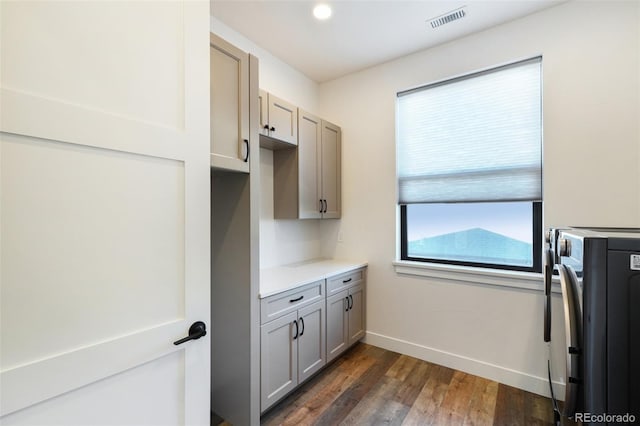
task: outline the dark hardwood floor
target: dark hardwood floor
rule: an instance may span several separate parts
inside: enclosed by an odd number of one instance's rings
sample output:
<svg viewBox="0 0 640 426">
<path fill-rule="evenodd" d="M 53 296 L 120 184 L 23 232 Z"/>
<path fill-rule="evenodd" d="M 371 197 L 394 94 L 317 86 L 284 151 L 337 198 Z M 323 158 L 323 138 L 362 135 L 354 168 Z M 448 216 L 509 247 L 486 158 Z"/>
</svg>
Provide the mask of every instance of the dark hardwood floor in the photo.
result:
<svg viewBox="0 0 640 426">
<path fill-rule="evenodd" d="M 261 419 L 261 425 L 501 425 L 553 425 L 551 401 L 547 398 L 482 378 L 366 344 L 359 343 L 326 368 L 263 415 Z"/>
</svg>

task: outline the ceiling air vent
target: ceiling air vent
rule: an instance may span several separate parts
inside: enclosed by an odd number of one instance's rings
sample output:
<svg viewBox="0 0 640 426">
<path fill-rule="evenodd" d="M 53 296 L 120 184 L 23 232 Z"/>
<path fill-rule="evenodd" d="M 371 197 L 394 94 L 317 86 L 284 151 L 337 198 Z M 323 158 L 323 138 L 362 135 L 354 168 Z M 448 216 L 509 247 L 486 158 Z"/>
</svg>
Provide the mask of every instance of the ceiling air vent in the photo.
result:
<svg viewBox="0 0 640 426">
<path fill-rule="evenodd" d="M 436 28 L 459 19 L 463 18 L 466 14 L 464 6 L 434 18 L 428 21 L 432 28 Z"/>
</svg>

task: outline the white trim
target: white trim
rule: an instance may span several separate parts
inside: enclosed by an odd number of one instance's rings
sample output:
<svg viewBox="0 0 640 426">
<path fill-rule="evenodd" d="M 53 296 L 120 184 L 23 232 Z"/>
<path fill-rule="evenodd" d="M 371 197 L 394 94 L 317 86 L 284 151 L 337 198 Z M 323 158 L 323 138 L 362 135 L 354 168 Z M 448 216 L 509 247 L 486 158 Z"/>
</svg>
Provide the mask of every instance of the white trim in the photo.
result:
<svg viewBox="0 0 640 426">
<path fill-rule="evenodd" d="M 376 333 L 368 331 L 363 342 L 376 346 L 433 363 L 488 379 L 547 397 L 550 397 L 548 381 L 547 377 L 541 377 L 463 356 Z M 564 395 L 565 384 L 553 381 L 555 397 Z M 541 363 L 546 362 L 541 359 Z"/>
<path fill-rule="evenodd" d="M 400 275 L 408 275 L 439 279 L 454 282 L 472 284 L 490 285 L 544 292 L 543 291 L 543 274 L 537 273 L 503 270 L 452 265 L 401 260 L 392 262 L 395 272 Z M 560 293 L 559 278 L 554 277 L 552 285 L 552 293 Z"/>
</svg>

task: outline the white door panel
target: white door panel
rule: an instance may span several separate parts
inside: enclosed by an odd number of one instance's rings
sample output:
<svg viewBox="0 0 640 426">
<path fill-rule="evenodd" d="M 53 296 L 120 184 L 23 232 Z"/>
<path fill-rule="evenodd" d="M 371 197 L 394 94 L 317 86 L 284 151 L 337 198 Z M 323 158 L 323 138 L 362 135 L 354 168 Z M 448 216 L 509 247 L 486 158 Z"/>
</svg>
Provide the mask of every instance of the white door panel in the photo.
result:
<svg viewBox="0 0 640 426">
<path fill-rule="evenodd" d="M 184 102 L 185 64 L 185 6 L 179 1 L 153 2 L 153 8 L 143 2 L 79 2 L 53 1 L 27 2 L 3 2 L 2 11 L 3 59 L 11 66 L 3 66 L 2 78 L 3 88 L 60 102 L 99 112 L 173 128 L 184 128 L 185 114 Z"/>
<path fill-rule="evenodd" d="M 3 279 L 3 326 L 3 343 L 0 349 L 0 365 L 3 369 L 45 357 L 50 353 L 59 353 L 109 339 L 128 332 L 133 324 L 139 329 L 184 318 L 184 163 L 175 161 L 48 141 L 35 141 L 30 138 L 4 135 L 1 149 L 2 191 Z M 149 295 L 153 295 L 153 303 L 148 303 Z M 73 310 L 66 304 L 73 303 Z"/>
<path fill-rule="evenodd" d="M 0 76 L 0 298 L 2 343 L 0 347 L 0 423 L 9 424 L 209 424 L 209 336 L 175 347 L 172 342 L 186 336 L 191 323 L 202 319 L 209 327 L 209 98 L 208 1 L 92 2 L 0 2 L 1 71 Z"/>
<path fill-rule="evenodd" d="M 179 339 L 184 333 L 183 321 L 179 321 L 125 336 L 119 336 L 109 341 L 94 344 L 81 348 L 77 348 L 61 354 L 53 354 L 48 358 L 8 369 L 3 369 L 0 384 L 2 395 L 2 403 L 0 415 L 8 414 L 32 406 L 36 407 L 38 403 L 79 388 L 99 380 L 154 360 L 172 352 L 184 352 L 171 344 L 171 339 Z M 108 401 L 95 400 L 93 407 L 99 410 L 108 405 Z M 136 395 L 126 391 L 132 399 L 136 400 Z M 147 392 L 154 394 L 157 389 L 149 388 Z M 173 401 L 173 405 L 182 404 L 184 401 Z M 147 380 L 153 380 L 153 377 L 139 376 Z M 124 419 L 124 424 L 128 424 L 129 419 Z M 1 417 L 3 426 L 5 418 Z"/>
<path fill-rule="evenodd" d="M 1 419 L 3 426 L 24 425 L 70 426 L 99 425 L 108 425 L 117 424 L 123 413 L 127 413 L 128 424 L 141 426 L 145 425 L 154 426 L 180 424 L 184 418 L 184 405 L 175 404 L 175 401 L 184 401 L 184 351 L 179 351 L 142 366 L 91 384 L 85 388 L 67 393 L 38 405 L 31 409 L 16 412 Z M 146 385 L 153 385 L 156 390 L 153 394 L 148 392 Z M 109 402 L 96 407 L 94 400 L 103 400 Z"/>
</svg>

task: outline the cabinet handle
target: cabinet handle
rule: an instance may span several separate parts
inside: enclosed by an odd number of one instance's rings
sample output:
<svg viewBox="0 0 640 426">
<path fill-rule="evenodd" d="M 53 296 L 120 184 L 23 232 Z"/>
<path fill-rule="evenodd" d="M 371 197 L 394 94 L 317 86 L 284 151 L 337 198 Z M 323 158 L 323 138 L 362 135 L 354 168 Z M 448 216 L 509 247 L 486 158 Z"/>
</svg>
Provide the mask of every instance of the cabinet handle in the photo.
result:
<svg viewBox="0 0 640 426">
<path fill-rule="evenodd" d="M 294 338 L 293 336 L 293 340 L 296 340 L 298 338 L 299 332 L 298 324 L 297 320 L 294 320 L 293 323 L 295 324 L 296 332 Z"/>
<path fill-rule="evenodd" d="M 248 162 L 249 156 L 249 152 L 250 148 L 249 147 L 249 143 L 248 139 L 244 139 L 244 143 L 246 144 L 246 155 L 243 161 L 246 162 Z"/>
<path fill-rule="evenodd" d="M 276 128 L 275 130 L 275 127 L 272 126 L 270 129 L 270 131 L 275 132 Z"/>
<path fill-rule="evenodd" d="M 299 297 L 294 299 L 290 299 L 289 302 L 292 303 L 299 301 L 303 299 L 304 295 L 302 295 Z"/>
<path fill-rule="evenodd" d="M 352 281 L 352 278 L 347 279 L 342 281 L 344 283 L 348 283 Z"/>
<path fill-rule="evenodd" d="M 349 302 L 348 295 L 346 298 L 345 296 L 346 306 L 345 312 L 348 312 L 349 308 Z"/>
<path fill-rule="evenodd" d="M 323 201 L 321 198 L 319 201 L 320 206 L 319 213 L 323 213 Z"/>
<path fill-rule="evenodd" d="M 349 304 L 349 309 L 350 311 L 353 307 L 353 299 L 352 295 L 349 295 L 350 305 Z"/>
<path fill-rule="evenodd" d="M 324 206 L 321 212 L 322 213 L 326 213 L 327 211 L 327 201 L 323 199 L 324 200 L 321 200 Z"/>
<path fill-rule="evenodd" d="M 304 326 L 304 321 L 302 317 L 300 317 L 300 321 L 302 325 L 302 332 L 301 330 L 300 335 L 301 337 L 304 333 L 305 325 Z"/>
<path fill-rule="evenodd" d="M 266 123 L 263 127 L 264 130 L 269 130 L 269 125 L 267 124 Z"/>
</svg>

